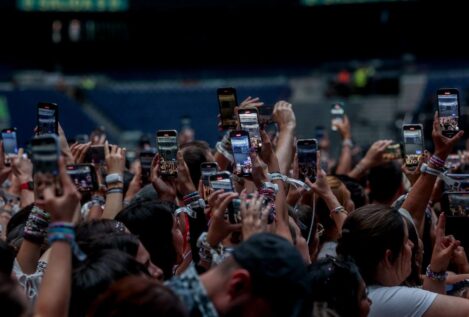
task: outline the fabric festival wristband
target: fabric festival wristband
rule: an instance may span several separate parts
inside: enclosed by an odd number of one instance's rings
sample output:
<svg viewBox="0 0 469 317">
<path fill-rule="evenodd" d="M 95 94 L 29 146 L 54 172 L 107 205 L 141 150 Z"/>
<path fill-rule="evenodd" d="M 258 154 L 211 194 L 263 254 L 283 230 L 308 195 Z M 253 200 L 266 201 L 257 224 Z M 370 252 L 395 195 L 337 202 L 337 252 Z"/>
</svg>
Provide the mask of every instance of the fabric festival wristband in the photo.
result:
<svg viewBox="0 0 469 317">
<path fill-rule="evenodd" d="M 123 188 L 110 188 L 112 189 L 108 189 L 106 192 L 106 194 L 117 194 L 115 193 L 123 194 L 124 190 L 123 192 Z"/>
<path fill-rule="evenodd" d="M 48 236 L 48 240 L 51 245 L 55 242 L 59 241 L 63 241 L 69 243 L 71 247 L 73 255 L 80 261 L 84 261 L 87 256 L 81 250 L 75 240 L 75 231 L 73 223 L 59 222 L 54 222 L 49 225 Z"/>
</svg>

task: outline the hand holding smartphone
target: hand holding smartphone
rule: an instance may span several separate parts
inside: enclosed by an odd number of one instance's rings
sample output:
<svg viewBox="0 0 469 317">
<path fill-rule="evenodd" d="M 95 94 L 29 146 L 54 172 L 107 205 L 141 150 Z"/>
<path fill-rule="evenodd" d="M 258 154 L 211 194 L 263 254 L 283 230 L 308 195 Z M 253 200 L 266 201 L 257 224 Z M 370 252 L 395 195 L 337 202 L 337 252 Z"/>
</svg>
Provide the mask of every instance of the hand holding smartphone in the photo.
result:
<svg viewBox="0 0 469 317">
<path fill-rule="evenodd" d="M 235 163 L 234 173 L 239 176 L 249 177 L 252 176 L 252 164 L 250 156 L 250 150 L 251 146 L 248 132 L 242 130 L 238 131 L 231 131 L 230 136 L 231 144 Z"/>
<path fill-rule="evenodd" d="M 307 178 L 312 182 L 316 182 L 317 170 L 317 157 L 318 143 L 316 139 L 298 139 L 297 144 L 297 153 L 299 173 L 299 177 L 303 182 Z"/>
<path fill-rule="evenodd" d="M 151 149 L 142 150 L 140 153 L 139 157 L 141 169 L 141 176 L 142 186 L 144 186 L 150 183 L 151 183 L 151 166 L 154 158 L 156 154 L 156 149 L 154 148 L 149 148 Z"/>
<path fill-rule="evenodd" d="M 43 102 L 39 102 L 37 106 L 37 135 L 48 134 L 58 134 L 58 105 L 54 103 Z"/>
<path fill-rule="evenodd" d="M 401 145 L 398 143 L 393 143 L 389 145 L 388 145 L 383 154 L 383 159 L 388 161 L 393 160 L 400 159 L 402 158 L 402 154 Z"/>
<path fill-rule="evenodd" d="M 406 124 L 402 127 L 404 143 L 405 163 L 408 168 L 413 169 L 418 166 L 420 158 L 421 158 L 424 152 L 423 126 L 420 124 Z"/>
<path fill-rule="evenodd" d="M 262 148 L 262 139 L 260 133 L 260 128 L 258 112 L 257 108 L 244 108 L 238 110 L 238 114 L 241 130 L 247 131 L 249 133 L 250 143 L 258 152 Z"/>
<path fill-rule="evenodd" d="M 58 196 L 62 195 L 62 185 L 60 179 L 60 172 L 58 164 L 60 156 L 59 138 L 54 134 L 50 134 L 48 135 L 42 135 L 35 137 L 32 141 L 32 150 L 33 176 L 34 188 L 36 199 L 43 199 L 43 192 L 48 187 L 52 187 L 54 190 L 56 195 Z"/>
<path fill-rule="evenodd" d="M 203 162 L 205 163 L 201 163 L 201 178 L 203 186 L 203 197 L 206 201 L 207 200 L 212 191 L 212 189 L 210 185 L 210 176 L 215 175 L 219 170 L 219 168 L 218 163 L 214 162 Z"/>
<path fill-rule="evenodd" d="M 345 114 L 343 106 L 343 103 L 338 102 L 331 105 L 331 118 L 332 116 L 331 123 L 331 128 L 333 131 L 337 131 L 337 127 L 336 124 L 341 123 L 342 123 Z"/>
<path fill-rule="evenodd" d="M 159 172 L 162 177 L 177 177 L 177 154 L 178 150 L 177 135 L 177 130 L 158 130 L 157 133 L 157 145 L 159 157 Z"/>
<path fill-rule="evenodd" d="M 460 112 L 459 93 L 457 89 L 453 88 L 441 88 L 437 90 L 438 110 L 438 116 L 439 122 L 443 136 L 450 138 L 457 134 L 460 129 Z"/>
<path fill-rule="evenodd" d="M 6 129 L 3 129 L 1 132 L 2 139 L 3 141 L 4 161 L 7 166 L 11 165 L 11 159 L 17 155 L 18 154 L 18 150 L 16 134 L 16 128 L 10 128 Z"/>
<path fill-rule="evenodd" d="M 236 90 L 230 87 L 228 88 L 221 88 L 217 89 L 217 93 L 219 108 L 221 123 L 221 128 L 224 130 L 235 129 L 237 126 L 237 120 L 235 112 L 235 109 L 238 105 Z"/>
</svg>

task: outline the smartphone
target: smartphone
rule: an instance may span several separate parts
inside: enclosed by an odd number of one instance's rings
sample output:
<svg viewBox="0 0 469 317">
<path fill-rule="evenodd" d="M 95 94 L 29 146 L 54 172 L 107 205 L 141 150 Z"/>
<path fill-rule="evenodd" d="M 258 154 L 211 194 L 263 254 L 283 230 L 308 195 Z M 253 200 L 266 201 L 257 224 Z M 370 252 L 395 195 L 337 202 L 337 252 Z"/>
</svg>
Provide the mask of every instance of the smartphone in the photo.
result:
<svg viewBox="0 0 469 317">
<path fill-rule="evenodd" d="M 32 151 L 33 173 L 34 190 L 36 199 L 42 199 L 44 189 L 48 187 L 53 187 L 56 195 L 62 195 L 62 188 L 59 175 L 60 173 L 58 163 L 60 155 L 59 138 L 54 134 L 48 134 L 37 136 L 32 140 Z"/>
<path fill-rule="evenodd" d="M 259 120 L 261 127 L 263 127 L 274 122 L 272 117 L 274 106 L 265 105 L 261 105 L 263 106 L 258 107 Z"/>
<path fill-rule="evenodd" d="M 260 133 L 260 128 L 258 112 L 256 108 L 253 107 L 251 108 L 238 109 L 238 114 L 241 130 L 247 131 L 249 133 L 250 143 L 258 152 L 262 146 L 262 139 Z"/>
<path fill-rule="evenodd" d="M 69 176 L 71 177 L 72 181 L 80 192 L 87 192 L 96 191 L 100 188 L 97 179 L 97 175 L 94 166 L 90 164 L 75 164 L 73 165 L 67 165 L 66 169 Z"/>
<path fill-rule="evenodd" d="M 331 105 L 331 127 L 333 131 L 337 131 L 337 130 L 336 124 L 339 123 L 340 124 L 343 120 L 345 112 L 344 113 L 343 103 L 339 102 L 338 102 Z"/>
<path fill-rule="evenodd" d="M 37 135 L 48 134 L 58 134 L 58 120 L 59 122 L 58 113 L 58 105 L 54 103 L 43 102 L 39 102 L 37 106 Z"/>
<path fill-rule="evenodd" d="M 177 130 L 158 130 L 157 133 L 157 146 L 160 160 L 159 165 L 159 171 L 161 176 L 166 177 L 173 177 L 177 176 L 177 153 L 178 149 L 177 136 Z"/>
<path fill-rule="evenodd" d="M 210 187 L 211 187 L 213 191 L 220 190 L 221 188 L 225 192 L 234 192 L 234 187 L 231 172 L 223 171 L 209 176 Z M 240 206 L 233 200 L 228 206 L 227 211 L 225 214 L 225 219 L 232 223 L 240 223 L 241 219 Z"/>
<path fill-rule="evenodd" d="M 88 149 L 86 154 L 85 155 L 85 162 L 100 165 L 105 165 L 105 156 L 104 145 L 91 145 Z M 109 144 L 109 150 L 111 150 L 111 146 Z"/>
<path fill-rule="evenodd" d="M 252 175 L 252 164 L 250 156 L 250 150 L 251 146 L 249 137 L 249 133 L 246 131 L 241 130 L 237 131 L 231 131 L 230 136 L 231 144 L 235 162 L 234 173 L 239 176 L 248 177 Z"/>
<path fill-rule="evenodd" d="M 297 139 L 297 152 L 299 172 L 299 177 L 303 182 L 307 177 L 311 182 L 315 182 L 316 178 L 317 166 L 317 159 L 318 141 L 315 139 Z"/>
<path fill-rule="evenodd" d="M 222 129 L 226 130 L 231 129 L 235 129 L 237 126 L 237 122 L 235 113 L 235 109 L 238 105 L 236 92 L 235 88 L 220 88 L 216 90 L 218 99 L 221 124 Z"/>
<path fill-rule="evenodd" d="M 203 185 L 203 197 L 206 201 L 212 192 L 212 188 L 210 186 L 210 176 L 215 174 L 219 171 L 219 167 L 217 163 L 215 162 L 203 162 L 200 167 L 201 169 L 201 178 Z"/>
<path fill-rule="evenodd" d="M 445 168 L 450 169 L 455 169 L 461 166 L 462 162 L 462 158 L 461 155 L 457 154 L 449 154 L 445 162 Z"/>
<path fill-rule="evenodd" d="M 386 160 L 390 161 L 391 160 L 401 159 L 403 157 L 402 154 L 402 148 L 401 144 L 397 143 L 393 143 L 389 145 L 388 145 L 383 154 L 383 159 Z"/>
<path fill-rule="evenodd" d="M 151 166 L 154 158 L 156 154 L 156 149 L 154 148 L 150 148 L 141 151 L 139 157 L 141 169 L 141 178 L 142 186 L 144 186 L 150 183 L 151 183 Z"/>
<path fill-rule="evenodd" d="M 453 88 L 441 88 L 437 90 L 438 110 L 438 114 L 439 122 L 442 132 L 443 136 L 450 138 L 459 132 L 460 128 L 460 114 L 459 93 L 457 89 Z"/>
<path fill-rule="evenodd" d="M 420 159 L 423 154 L 424 150 L 423 127 L 421 124 L 405 124 L 402 129 L 403 131 L 405 162 L 406 166 L 411 169 L 417 167 Z"/>
<path fill-rule="evenodd" d="M 16 128 L 10 128 L 6 129 L 2 129 L 1 134 L 3 142 L 3 148 L 5 157 L 4 159 L 5 165 L 11 165 L 11 159 L 18 154 L 17 140 L 16 133 Z"/>
<path fill-rule="evenodd" d="M 469 192 L 444 192 L 442 196 L 441 206 L 442 210 L 449 216 L 465 216 L 465 217 L 469 216 Z"/>
</svg>

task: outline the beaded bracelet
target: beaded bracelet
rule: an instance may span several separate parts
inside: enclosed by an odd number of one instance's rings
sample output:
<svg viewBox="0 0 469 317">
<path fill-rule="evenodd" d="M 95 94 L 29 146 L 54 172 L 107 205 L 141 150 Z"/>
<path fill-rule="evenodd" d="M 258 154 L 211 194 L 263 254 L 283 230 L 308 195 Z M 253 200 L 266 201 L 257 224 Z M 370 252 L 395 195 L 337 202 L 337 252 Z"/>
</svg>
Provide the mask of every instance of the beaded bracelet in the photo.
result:
<svg viewBox="0 0 469 317">
<path fill-rule="evenodd" d="M 49 225 L 48 238 L 49 244 L 52 244 L 57 241 L 62 241 L 67 242 L 71 245 L 72 252 L 78 260 L 82 261 L 86 259 L 86 255 L 81 250 L 75 240 L 75 231 L 73 223 L 61 222 L 54 222 Z"/>
<path fill-rule="evenodd" d="M 426 269 L 426 276 L 432 280 L 439 281 L 445 281 L 448 275 L 449 274 L 445 271 L 441 272 L 433 272 L 430 267 L 430 264 L 429 264 Z"/>
<path fill-rule="evenodd" d="M 50 219 L 50 215 L 46 212 L 36 206 L 33 206 L 32 210 L 29 216 L 24 229 L 23 234 L 24 239 L 37 244 L 42 244 L 43 241 L 47 234 L 47 229 L 49 225 Z"/>
<path fill-rule="evenodd" d="M 435 167 L 435 169 L 443 170 L 445 166 L 445 161 L 441 159 L 437 156 L 436 155 L 432 155 L 428 163 L 432 164 L 433 167 Z"/>
</svg>

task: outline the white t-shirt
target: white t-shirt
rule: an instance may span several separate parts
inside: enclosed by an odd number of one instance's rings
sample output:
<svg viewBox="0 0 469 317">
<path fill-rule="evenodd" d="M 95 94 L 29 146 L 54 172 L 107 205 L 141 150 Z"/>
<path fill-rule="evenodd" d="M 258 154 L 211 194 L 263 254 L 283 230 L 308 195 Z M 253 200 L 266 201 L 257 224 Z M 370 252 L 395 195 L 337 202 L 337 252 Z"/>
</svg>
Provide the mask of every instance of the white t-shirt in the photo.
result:
<svg viewBox="0 0 469 317">
<path fill-rule="evenodd" d="M 413 288 L 401 286 L 390 287 L 374 286 L 368 287 L 369 297 L 372 301 L 370 312 L 368 317 L 419 317 L 423 315 L 431 305 L 437 296 L 436 293 L 431 292 L 417 288 Z"/>
<path fill-rule="evenodd" d="M 324 243 L 323 244 L 317 256 L 318 261 L 320 259 L 327 258 L 325 257 L 330 256 L 336 258 L 337 256 L 336 248 L 338 244 L 336 241 L 328 241 Z"/>
</svg>

